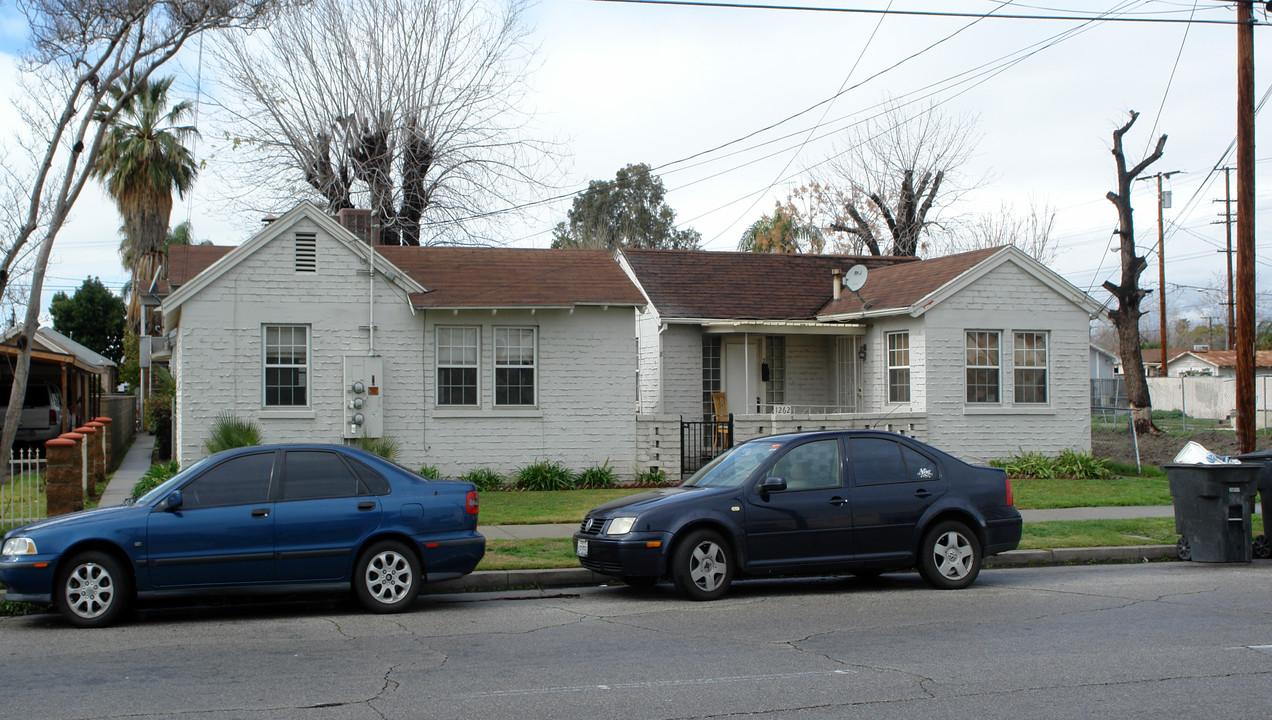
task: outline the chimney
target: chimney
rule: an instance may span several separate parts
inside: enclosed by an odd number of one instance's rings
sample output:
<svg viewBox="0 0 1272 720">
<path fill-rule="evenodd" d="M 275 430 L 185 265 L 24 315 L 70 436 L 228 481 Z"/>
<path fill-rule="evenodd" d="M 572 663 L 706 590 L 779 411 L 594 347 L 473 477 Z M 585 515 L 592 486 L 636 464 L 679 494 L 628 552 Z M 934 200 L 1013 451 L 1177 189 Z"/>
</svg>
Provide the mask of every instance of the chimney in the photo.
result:
<svg viewBox="0 0 1272 720">
<path fill-rule="evenodd" d="M 837 268 L 832 269 L 833 285 L 832 289 L 833 295 L 833 299 L 837 300 L 841 298 L 843 270 Z"/>
<path fill-rule="evenodd" d="M 351 208 L 342 208 L 336 213 L 335 218 L 341 225 L 365 243 L 373 244 L 373 237 L 378 241 L 378 231 L 373 225 L 373 216 L 370 210 Z"/>
</svg>

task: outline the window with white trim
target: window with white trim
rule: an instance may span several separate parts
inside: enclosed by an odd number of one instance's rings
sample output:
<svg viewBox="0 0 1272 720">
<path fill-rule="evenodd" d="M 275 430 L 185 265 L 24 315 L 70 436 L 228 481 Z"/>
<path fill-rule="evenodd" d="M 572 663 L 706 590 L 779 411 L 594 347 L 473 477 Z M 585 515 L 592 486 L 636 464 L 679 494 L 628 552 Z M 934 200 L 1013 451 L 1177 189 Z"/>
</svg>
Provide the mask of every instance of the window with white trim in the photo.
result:
<svg viewBox="0 0 1272 720">
<path fill-rule="evenodd" d="M 770 370 L 765 389 L 766 403 L 770 405 L 783 404 L 785 400 L 786 374 L 786 336 L 766 336 L 764 362 Z"/>
<path fill-rule="evenodd" d="M 1048 403 L 1048 338 L 1046 332 L 1014 332 L 1014 398 L 1016 403 Z"/>
<path fill-rule="evenodd" d="M 308 407 L 309 327 L 303 326 L 264 325 L 263 392 L 265 407 Z"/>
<path fill-rule="evenodd" d="M 966 385 L 966 403 L 1000 403 L 1000 333 L 996 331 L 967 331 L 965 349 Z"/>
<path fill-rule="evenodd" d="M 887 334 L 887 353 L 888 401 L 894 403 L 900 403 L 909 402 L 911 398 L 910 389 L 910 360 L 909 337 L 908 332 L 894 332 Z"/>
<path fill-rule="evenodd" d="M 435 329 L 436 344 L 437 402 L 438 406 L 476 406 L 478 402 L 478 385 L 479 329 L 475 327 L 458 327 L 440 326 Z"/>
<path fill-rule="evenodd" d="M 536 401 L 536 328 L 496 327 L 494 331 L 494 389 L 496 406 L 533 406 Z"/>
</svg>

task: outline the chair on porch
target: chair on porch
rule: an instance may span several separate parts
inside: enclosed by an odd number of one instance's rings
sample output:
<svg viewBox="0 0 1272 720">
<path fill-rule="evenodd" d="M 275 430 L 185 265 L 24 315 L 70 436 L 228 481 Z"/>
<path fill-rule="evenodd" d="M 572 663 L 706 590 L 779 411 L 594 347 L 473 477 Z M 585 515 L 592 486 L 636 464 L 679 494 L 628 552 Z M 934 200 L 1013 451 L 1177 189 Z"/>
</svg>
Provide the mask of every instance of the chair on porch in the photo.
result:
<svg viewBox="0 0 1272 720">
<path fill-rule="evenodd" d="M 722 392 L 713 392 L 712 397 L 715 432 L 713 438 L 713 450 L 717 453 L 729 446 L 729 429 L 728 422 L 729 416 L 727 405 L 726 394 Z"/>
</svg>

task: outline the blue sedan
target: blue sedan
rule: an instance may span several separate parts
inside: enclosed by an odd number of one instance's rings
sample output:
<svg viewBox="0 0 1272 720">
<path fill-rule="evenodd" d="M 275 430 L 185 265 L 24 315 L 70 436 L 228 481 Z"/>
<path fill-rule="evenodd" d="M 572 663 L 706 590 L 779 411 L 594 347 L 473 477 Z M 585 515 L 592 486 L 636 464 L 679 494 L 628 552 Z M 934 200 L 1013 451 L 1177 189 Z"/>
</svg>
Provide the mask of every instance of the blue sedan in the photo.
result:
<svg viewBox="0 0 1272 720">
<path fill-rule="evenodd" d="M 374 455 L 339 445 L 284 445 L 241 448 L 206 457 L 132 503 L 56 517 L 12 530 L 4 536 L 0 556 L 0 576 L 9 600 L 53 604 L 71 625 L 100 628 L 116 620 L 136 599 L 170 595 L 224 593 L 265 589 L 276 591 L 351 589 L 366 609 L 380 614 L 407 610 L 425 582 L 457 578 L 472 571 L 484 555 L 485 539 L 477 532 L 478 496 L 473 483 L 429 480 Z"/>
</svg>

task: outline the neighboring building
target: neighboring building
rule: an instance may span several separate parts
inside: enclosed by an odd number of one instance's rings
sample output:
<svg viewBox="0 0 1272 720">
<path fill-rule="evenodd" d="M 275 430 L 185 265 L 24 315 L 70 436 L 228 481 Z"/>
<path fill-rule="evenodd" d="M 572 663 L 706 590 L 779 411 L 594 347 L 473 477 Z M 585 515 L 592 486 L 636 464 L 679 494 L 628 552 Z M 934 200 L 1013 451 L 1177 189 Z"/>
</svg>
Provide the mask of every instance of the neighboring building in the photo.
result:
<svg viewBox="0 0 1272 720">
<path fill-rule="evenodd" d="M 157 284 L 166 340 L 154 359 L 168 361 L 177 383 L 176 454 L 184 464 L 205 454 L 202 444 L 218 414 L 228 413 L 259 423 L 264 442 L 311 441 L 336 442 L 359 437 L 390 437 L 400 444 L 399 462 L 417 468 L 427 462 L 452 475 L 484 466 L 506 473 L 542 458 L 580 469 L 607 462 L 622 476 L 635 471 L 636 402 L 634 311 L 644 300 L 610 255 L 602 251 L 377 246 L 372 253 L 365 213 L 344 211 L 339 222 L 304 202 L 237 247 L 171 246 L 166 283 Z"/>
<path fill-rule="evenodd" d="M 115 362 L 50 328 L 39 327 L 33 338 L 25 404 L 42 406 L 55 405 L 53 416 L 59 429 L 54 435 L 69 431 L 101 415 L 101 395 L 113 393 L 117 377 L 117 366 Z M 20 352 L 17 343 L 22 327 L 15 327 L 5 332 L 0 342 L 0 355 L 8 360 L 0 374 L 0 405 L 6 405 L 13 382 L 12 368 Z"/>
<path fill-rule="evenodd" d="M 1182 351 L 1172 356 L 1167 365 L 1167 376 L 1173 377 L 1184 376 L 1207 376 L 1236 378 L 1236 350 L 1211 350 L 1198 348 L 1191 351 Z M 1255 376 L 1272 375 L 1272 351 L 1261 350 L 1254 353 Z"/>
<path fill-rule="evenodd" d="M 786 255 L 624 249 L 618 258 L 649 300 L 638 320 L 641 412 L 655 416 L 711 417 L 720 392 L 735 420 L 737 439 L 783 430 L 834 427 L 879 427 L 919 437 L 968 460 L 982 461 L 1027 450 L 1047 453 L 1090 448 L 1090 383 L 1083 353 L 1089 350 L 1089 320 L 1100 312 L 1100 304 L 1018 249 L 1008 246 L 931 259 Z M 868 276 L 855 294 L 844 286 L 854 264 L 868 267 Z"/>
<path fill-rule="evenodd" d="M 1160 348 L 1142 348 L 1141 353 L 1146 377 L 1161 377 L 1166 375 L 1162 370 L 1162 363 L 1161 361 L 1162 353 Z M 1169 348 L 1167 352 L 1167 366 L 1186 351 L 1184 348 Z"/>
<path fill-rule="evenodd" d="M 1121 374 L 1121 364 L 1118 355 L 1091 343 L 1089 352 L 1090 364 L 1090 380 L 1112 380 Z"/>
</svg>

